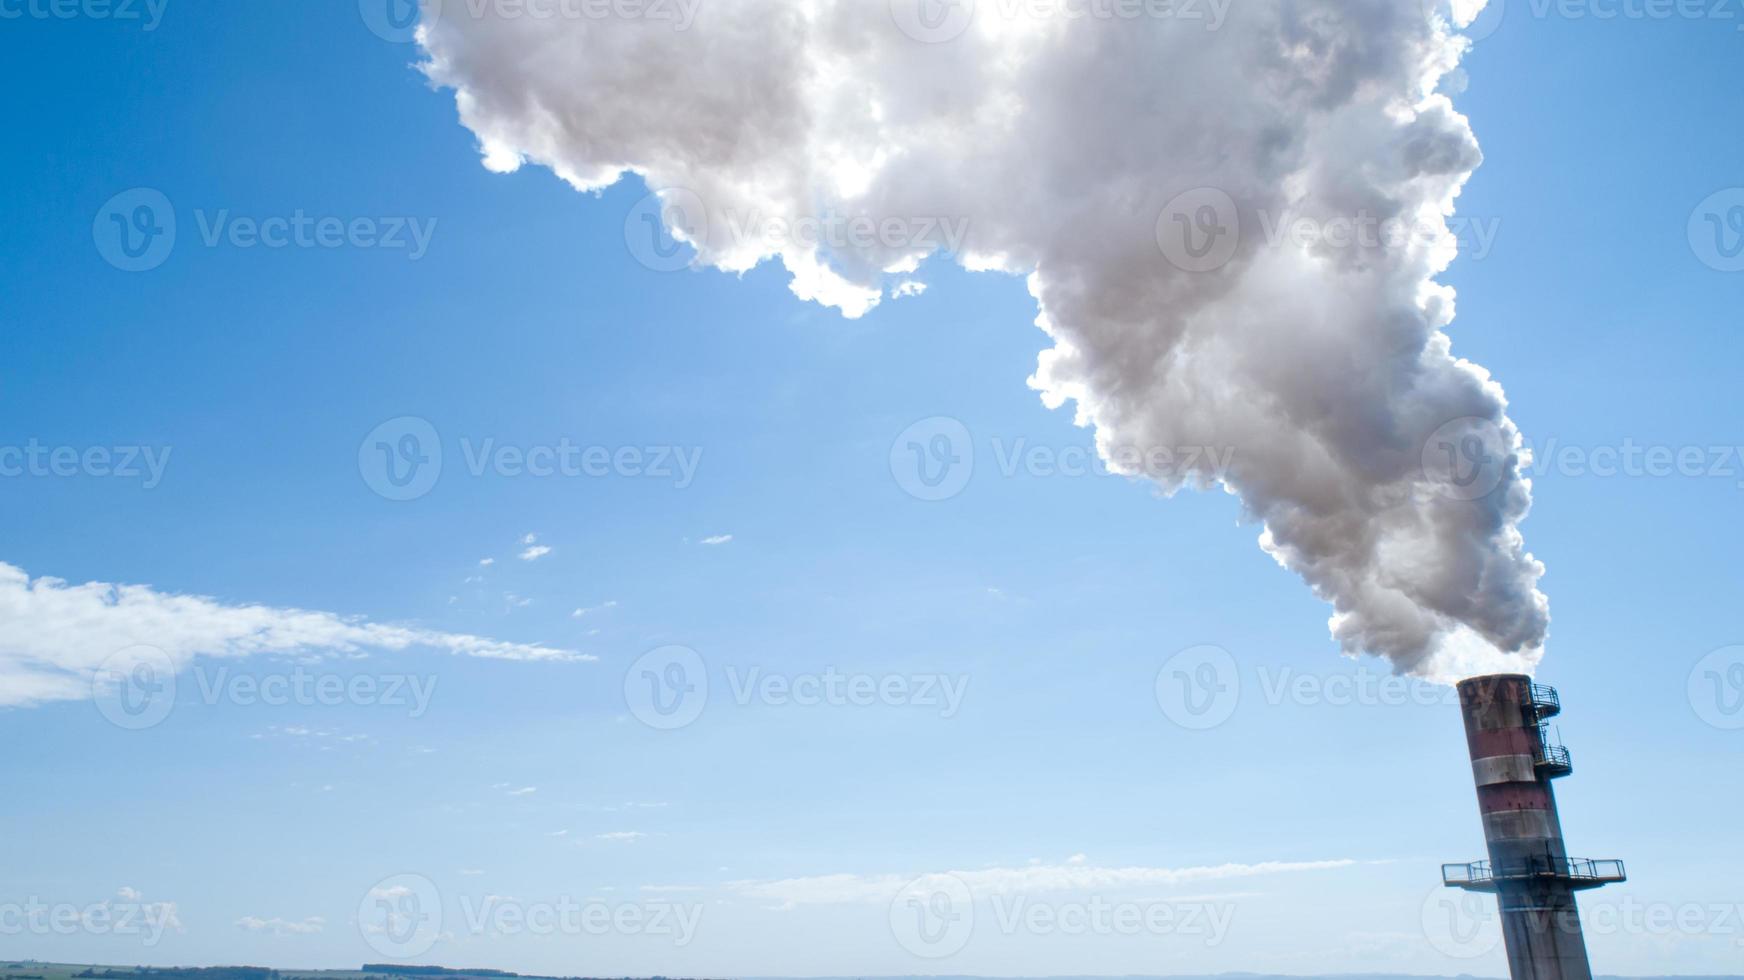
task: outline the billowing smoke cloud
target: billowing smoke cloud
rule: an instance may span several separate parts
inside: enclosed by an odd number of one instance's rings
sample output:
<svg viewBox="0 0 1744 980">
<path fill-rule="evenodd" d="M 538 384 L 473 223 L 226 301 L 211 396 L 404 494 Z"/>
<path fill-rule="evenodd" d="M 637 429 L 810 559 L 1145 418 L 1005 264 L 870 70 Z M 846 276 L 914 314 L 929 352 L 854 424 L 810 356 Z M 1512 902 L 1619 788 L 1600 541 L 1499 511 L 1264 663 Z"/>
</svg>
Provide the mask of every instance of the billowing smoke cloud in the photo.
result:
<svg viewBox="0 0 1744 980">
<path fill-rule="evenodd" d="M 452 90 L 491 170 L 541 164 L 583 191 L 638 173 L 660 197 L 625 227 L 635 245 L 638 219 L 665 221 L 702 264 L 738 271 L 775 257 L 791 272 L 793 293 L 857 317 L 888 296 L 913 295 L 921 259 L 940 250 L 971 268 L 1026 275 L 1052 343 L 1029 382 L 1050 407 L 1070 402 L 1113 467 L 1175 489 L 1221 482 L 1264 527 L 1260 544 L 1334 606 L 1332 633 L 1347 651 L 1385 655 L 1402 671 L 1439 677 L 1535 664 L 1546 636 L 1549 610 L 1518 528 L 1531 503 L 1520 440 L 1498 384 L 1450 351 L 1453 291 L 1433 281 L 1458 251 L 1446 222 L 1460 187 L 1482 158 L 1472 132 L 1441 89 L 1466 47 L 1447 17 L 1418 0 L 742 0 L 694 5 L 474 0 L 427 1 L 420 36 L 431 80 Z M 1235 454 L 1226 471 L 1186 467 L 1149 448 L 1225 447 Z M 665 262 L 665 252 L 644 242 L 644 261 Z M 1482 4 L 1458 0 L 1460 23 Z"/>
</svg>

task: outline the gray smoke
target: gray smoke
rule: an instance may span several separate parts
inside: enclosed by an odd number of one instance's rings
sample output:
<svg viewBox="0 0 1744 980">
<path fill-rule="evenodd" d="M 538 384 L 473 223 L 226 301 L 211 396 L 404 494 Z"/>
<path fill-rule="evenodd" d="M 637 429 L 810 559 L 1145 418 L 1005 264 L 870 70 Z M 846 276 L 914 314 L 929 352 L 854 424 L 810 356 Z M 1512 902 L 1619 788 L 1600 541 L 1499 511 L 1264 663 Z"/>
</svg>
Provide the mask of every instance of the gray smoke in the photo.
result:
<svg viewBox="0 0 1744 980">
<path fill-rule="evenodd" d="M 779 259 L 797 295 L 857 317 L 885 298 L 916 292 L 913 274 L 927 254 L 946 250 L 967 267 L 1025 275 L 1051 342 L 1029 382 L 1051 408 L 1070 403 L 1112 466 L 1174 490 L 1221 482 L 1264 527 L 1260 545 L 1334 606 L 1331 631 L 1347 652 L 1384 655 L 1401 671 L 1445 678 L 1486 669 L 1531 669 L 1547 636 L 1548 606 L 1518 527 L 1531 505 L 1520 441 L 1499 384 L 1450 349 L 1454 291 L 1433 281 L 1458 251 L 1445 219 L 1481 154 L 1467 123 L 1442 91 L 1466 46 L 1447 16 L 1414 0 L 748 0 L 600 5 L 577 0 L 427 0 L 420 39 L 430 79 L 450 89 L 491 170 L 539 164 L 586 191 L 637 173 L 660 195 L 650 209 L 697 249 L 697 262 L 732 271 Z M 1229 469 L 1164 467 L 1133 447 L 1228 447 Z M 1482 5 L 1459 0 L 1461 24 Z"/>
</svg>

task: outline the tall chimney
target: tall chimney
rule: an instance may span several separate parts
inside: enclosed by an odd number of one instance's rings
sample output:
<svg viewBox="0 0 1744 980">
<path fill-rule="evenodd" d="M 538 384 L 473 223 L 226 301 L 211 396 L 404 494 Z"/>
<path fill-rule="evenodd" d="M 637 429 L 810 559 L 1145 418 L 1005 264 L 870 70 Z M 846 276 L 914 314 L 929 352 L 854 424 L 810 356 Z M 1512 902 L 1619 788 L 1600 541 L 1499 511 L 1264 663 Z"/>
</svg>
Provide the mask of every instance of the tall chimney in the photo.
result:
<svg viewBox="0 0 1744 980">
<path fill-rule="evenodd" d="M 1502 930 L 1513 980 L 1592 980 L 1574 892 L 1626 879 L 1622 861 L 1573 859 L 1567 855 L 1551 781 L 1573 772 L 1568 750 L 1551 739 L 1546 720 L 1561 711 L 1557 692 L 1522 675 L 1495 675 L 1464 680 L 1458 688 L 1489 856 L 1489 861 L 1443 865 L 1444 885 L 1497 895 Z"/>
</svg>

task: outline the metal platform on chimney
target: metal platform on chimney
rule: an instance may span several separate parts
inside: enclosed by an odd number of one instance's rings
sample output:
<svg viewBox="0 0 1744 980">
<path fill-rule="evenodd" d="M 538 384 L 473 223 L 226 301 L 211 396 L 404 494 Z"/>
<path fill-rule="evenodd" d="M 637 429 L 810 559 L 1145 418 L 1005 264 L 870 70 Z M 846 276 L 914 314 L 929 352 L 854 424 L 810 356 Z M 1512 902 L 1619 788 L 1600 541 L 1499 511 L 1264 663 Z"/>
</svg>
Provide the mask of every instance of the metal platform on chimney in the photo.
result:
<svg viewBox="0 0 1744 980">
<path fill-rule="evenodd" d="M 1529 685 L 1529 694 L 1530 706 L 1540 720 L 1560 714 L 1561 709 L 1559 692 L 1553 687 L 1534 683 Z"/>
<path fill-rule="evenodd" d="M 1573 773 L 1572 758 L 1567 747 L 1550 740 L 1548 733 L 1541 731 L 1539 744 L 1534 757 L 1535 768 L 1547 779 L 1563 778 Z"/>
<path fill-rule="evenodd" d="M 1563 882 L 1573 889 L 1580 890 L 1628 880 L 1622 860 L 1564 859 L 1535 858 L 1520 864 L 1513 864 L 1497 869 L 1487 861 L 1442 865 L 1444 885 L 1479 892 L 1495 892 L 1500 881 L 1554 880 Z"/>
</svg>

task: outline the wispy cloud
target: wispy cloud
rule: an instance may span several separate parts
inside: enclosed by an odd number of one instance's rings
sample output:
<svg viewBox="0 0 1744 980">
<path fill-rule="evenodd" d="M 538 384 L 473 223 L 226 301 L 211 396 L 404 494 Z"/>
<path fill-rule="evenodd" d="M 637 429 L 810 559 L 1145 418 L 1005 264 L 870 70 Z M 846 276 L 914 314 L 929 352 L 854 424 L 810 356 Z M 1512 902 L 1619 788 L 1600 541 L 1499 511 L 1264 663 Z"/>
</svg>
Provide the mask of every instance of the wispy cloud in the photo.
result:
<svg viewBox="0 0 1744 980">
<path fill-rule="evenodd" d="M 1096 867 L 1074 860 L 1064 864 L 1034 865 L 1018 868 L 988 868 L 944 873 L 962 881 L 976 894 L 1029 894 L 1066 891 L 1111 891 L 1126 888 L 1172 886 L 1207 881 L 1340 869 L 1359 864 L 1353 859 L 1296 862 L 1225 863 L 1221 865 L 1174 868 L 1164 867 Z M 847 873 L 773 880 L 735 881 L 727 886 L 746 897 L 797 905 L 888 901 L 923 874 L 857 874 Z"/>
<path fill-rule="evenodd" d="M 89 698 L 101 667 L 105 676 L 125 673 L 146 662 L 180 671 L 196 657 L 237 658 L 263 654 L 312 656 L 425 648 L 466 656 L 516 661 L 586 661 L 598 658 L 568 650 L 404 626 L 387 625 L 328 612 L 227 603 L 208 597 L 159 591 L 149 586 L 92 582 L 77 586 L 49 576 L 31 579 L 25 570 L 0 562 L 0 707 Z"/>
<path fill-rule="evenodd" d="M 632 842 L 647 837 L 646 833 L 638 831 L 621 831 L 604 833 L 596 835 L 596 839 L 614 842 Z"/>
<path fill-rule="evenodd" d="M 619 603 L 615 600 L 609 600 L 596 606 L 576 608 L 572 614 L 572 618 L 583 618 L 592 615 L 596 615 L 616 608 Z"/>
<path fill-rule="evenodd" d="M 735 537 L 731 534 L 722 534 L 703 538 L 700 543 L 705 546 L 717 546 L 726 544 L 731 542 Z"/>
<path fill-rule="evenodd" d="M 574 804 L 575 808 L 586 812 L 607 813 L 623 812 L 630 810 L 665 808 L 670 806 L 670 802 L 662 801 L 631 801 L 619 804 Z"/>
<path fill-rule="evenodd" d="M 323 931 L 325 924 L 325 918 L 318 916 L 309 917 L 299 921 L 287 920 L 279 917 L 265 918 L 254 916 L 244 916 L 236 921 L 235 926 L 250 932 L 269 932 L 276 936 L 316 934 Z"/>
</svg>

